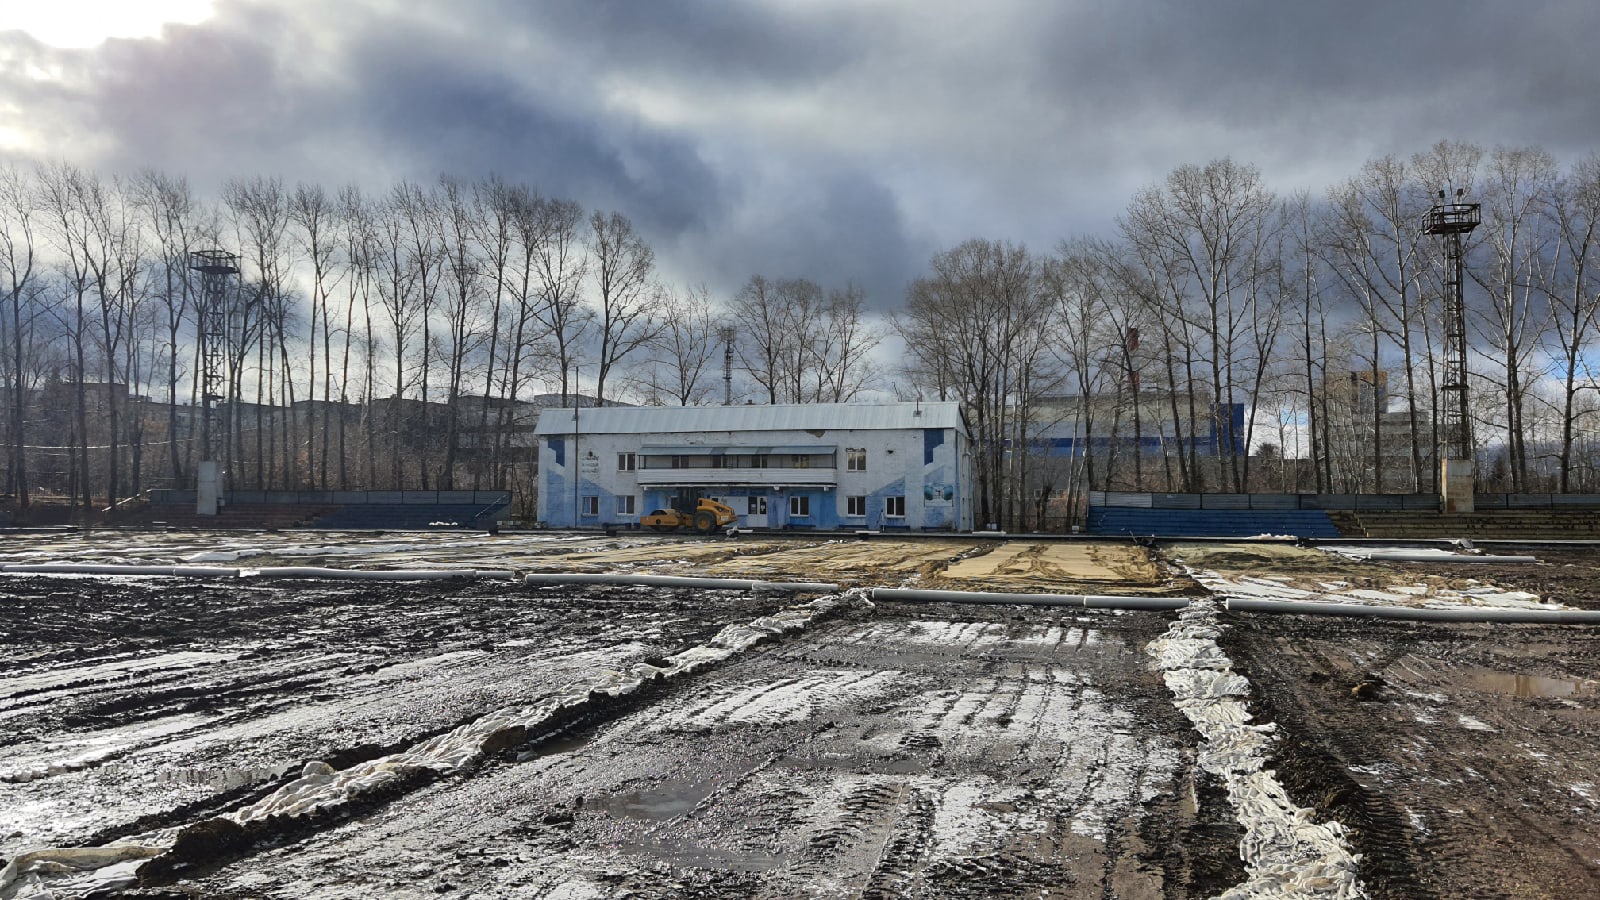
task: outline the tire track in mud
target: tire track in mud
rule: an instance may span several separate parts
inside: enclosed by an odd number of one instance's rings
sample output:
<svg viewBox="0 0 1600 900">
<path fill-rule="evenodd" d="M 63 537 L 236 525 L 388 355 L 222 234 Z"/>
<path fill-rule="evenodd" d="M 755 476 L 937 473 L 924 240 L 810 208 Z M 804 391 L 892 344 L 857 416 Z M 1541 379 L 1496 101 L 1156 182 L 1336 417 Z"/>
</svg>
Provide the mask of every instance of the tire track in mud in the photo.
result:
<svg viewBox="0 0 1600 900">
<path fill-rule="evenodd" d="M 1600 665 L 1589 628 L 1481 626 L 1319 621 L 1285 617 L 1272 635 L 1244 617 L 1230 641 L 1261 686 L 1263 714 L 1283 723 L 1289 736 L 1274 762 L 1297 797 L 1346 821 L 1364 858 L 1373 897 L 1593 896 L 1600 891 L 1600 806 L 1566 786 L 1600 769 L 1600 715 L 1594 696 L 1517 696 L 1515 673 L 1535 673 L 1556 684 L 1594 677 Z"/>
<path fill-rule="evenodd" d="M 190 821 L 277 786 L 285 770 L 298 771 L 307 759 L 325 759 L 342 768 L 429 738 L 508 702 L 532 698 L 550 679 L 660 657 L 712 630 L 717 615 L 732 613 L 740 619 L 777 606 L 773 600 L 662 592 L 571 592 L 430 585 L 297 585 L 291 590 L 245 589 L 224 610 L 210 584 L 179 581 L 114 585 L 84 582 L 82 591 L 60 591 L 63 580 L 31 577 L 1 581 L 9 614 L 0 624 L 36 653 L 0 661 L 0 681 L 48 680 L 55 692 L 22 698 L 36 705 L 2 709 L 8 745 L 0 746 L 0 772 L 14 775 L 0 785 L 0 859 L 36 843 L 96 843 Z M 125 615 L 74 616 L 78 629 L 65 639 L 42 638 L 30 623 L 62 617 L 59 605 L 70 595 L 74 606 L 87 596 L 129 615 L 149 616 L 133 640 L 110 625 Z M 114 662 L 198 652 L 215 663 L 186 670 L 191 687 L 167 678 L 125 678 L 109 670 L 85 679 L 79 671 Z M 195 608 L 211 608 L 215 623 L 192 622 Z M 170 609 L 177 618 L 169 630 L 160 618 Z"/>
<path fill-rule="evenodd" d="M 1045 614 L 992 623 L 882 610 L 852 613 L 666 689 L 641 706 L 576 733 L 570 748 L 489 766 L 470 779 L 439 783 L 394 801 L 366 824 L 319 832 L 293 851 L 265 851 L 198 883 L 215 893 L 255 885 L 262 896 L 346 897 L 393 889 L 394 847 L 429 848 L 409 856 L 427 874 L 406 886 L 422 895 L 447 883 L 453 891 L 728 897 L 857 896 L 971 898 L 998 896 L 1182 896 L 1209 888 L 1190 876 L 1204 869 L 1168 846 L 1145 841 L 1151 807 L 1182 835 L 1196 819 L 1177 802 L 1188 731 L 1155 678 L 1135 663 L 1136 646 L 1162 629 L 1157 616 Z M 1230 842 L 1190 843 L 1188 852 L 1222 866 L 1237 852 Z M 489 852 L 505 862 L 489 872 L 457 863 Z M 837 661 L 818 672 L 813 659 Z"/>
<path fill-rule="evenodd" d="M 842 601 L 825 599 L 754 620 L 750 624 L 725 627 L 711 642 L 663 659 L 661 665 L 637 663 L 627 676 L 610 671 L 570 686 L 524 710 L 501 710 L 401 751 L 358 762 L 343 771 L 321 762 L 307 764 L 302 776 L 244 808 L 171 831 L 137 835 L 114 850 L 38 851 L 24 856 L 28 865 L 20 877 L 38 880 L 52 866 L 88 853 L 95 861 L 131 851 L 152 859 L 138 867 L 140 881 L 165 881 L 195 866 L 212 867 L 247 854 L 253 842 L 313 831 L 388 802 L 444 776 L 464 772 L 493 755 L 523 745 L 541 733 L 558 732 L 603 712 L 607 707 L 628 706 L 630 695 L 646 695 L 649 683 L 681 677 L 720 662 L 772 637 L 804 628 L 813 618 L 831 614 Z M 110 879 L 127 877 L 112 865 Z"/>
</svg>

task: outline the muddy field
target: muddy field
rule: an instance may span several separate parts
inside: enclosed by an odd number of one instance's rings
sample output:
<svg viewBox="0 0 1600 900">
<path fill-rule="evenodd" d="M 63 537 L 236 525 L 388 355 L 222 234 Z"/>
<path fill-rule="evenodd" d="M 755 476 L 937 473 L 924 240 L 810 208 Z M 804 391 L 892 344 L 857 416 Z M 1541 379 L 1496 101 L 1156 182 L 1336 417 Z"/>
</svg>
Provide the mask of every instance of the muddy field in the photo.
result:
<svg viewBox="0 0 1600 900">
<path fill-rule="evenodd" d="M 146 897 L 1193 897 L 1293 883 L 1301 896 L 1448 897 L 1600 896 L 1600 659 L 1590 627 L 1414 623 L 1207 611 L 1176 613 L 871 601 L 861 590 L 826 596 L 616 586 L 534 587 L 506 579 L 420 583 L 281 581 L 250 577 L 251 566 L 443 567 L 640 572 L 835 581 L 844 587 L 897 586 L 1137 595 L 1283 595 L 1414 603 L 1600 606 L 1600 572 L 1584 550 L 1537 548 L 1538 565 L 1372 563 L 1295 546 L 998 541 L 678 540 L 641 536 L 281 535 L 20 536 L 0 544 L 0 563 L 56 561 L 237 564 L 244 577 L 216 580 L 0 575 L 0 856 L 16 874 L 0 897 L 84 896 L 91 891 Z M 1197 715 L 1196 684 L 1249 713 L 1221 732 Z M 1251 778 L 1282 794 L 1281 827 L 1248 799 Z M 1312 830 L 1333 843 L 1309 853 Z"/>
</svg>

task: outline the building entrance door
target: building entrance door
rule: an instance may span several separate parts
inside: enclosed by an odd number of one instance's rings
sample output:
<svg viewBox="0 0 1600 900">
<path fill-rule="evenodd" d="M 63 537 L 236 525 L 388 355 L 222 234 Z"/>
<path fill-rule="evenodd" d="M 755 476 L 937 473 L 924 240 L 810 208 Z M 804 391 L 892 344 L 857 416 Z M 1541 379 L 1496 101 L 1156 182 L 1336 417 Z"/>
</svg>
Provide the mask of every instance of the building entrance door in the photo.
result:
<svg viewBox="0 0 1600 900">
<path fill-rule="evenodd" d="M 747 498 L 745 519 L 744 524 L 748 527 L 766 527 L 768 523 L 767 514 L 768 498 L 764 495 L 752 495 Z"/>
</svg>

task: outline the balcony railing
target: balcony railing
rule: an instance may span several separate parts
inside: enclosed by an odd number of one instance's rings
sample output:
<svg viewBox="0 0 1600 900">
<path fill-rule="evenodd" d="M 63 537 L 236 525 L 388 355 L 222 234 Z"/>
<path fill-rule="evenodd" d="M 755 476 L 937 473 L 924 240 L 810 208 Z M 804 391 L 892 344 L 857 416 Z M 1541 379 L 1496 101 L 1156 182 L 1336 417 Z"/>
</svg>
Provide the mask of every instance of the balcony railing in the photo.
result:
<svg viewBox="0 0 1600 900">
<path fill-rule="evenodd" d="M 637 470 L 638 484 L 643 485 L 736 485 L 743 484 L 764 485 L 832 485 L 836 483 L 836 470 L 832 468 L 708 468 L 649 468 Z"/>
</svg>

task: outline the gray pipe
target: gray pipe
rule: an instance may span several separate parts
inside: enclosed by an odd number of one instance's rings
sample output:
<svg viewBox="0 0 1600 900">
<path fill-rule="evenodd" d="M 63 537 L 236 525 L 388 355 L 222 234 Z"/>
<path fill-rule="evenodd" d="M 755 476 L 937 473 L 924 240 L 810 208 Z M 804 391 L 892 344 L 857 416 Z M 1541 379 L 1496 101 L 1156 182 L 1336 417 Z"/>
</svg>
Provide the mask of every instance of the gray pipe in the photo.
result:
<svg viewBox="0 0 1600 900">
<path fill-rule="evenodd" d="M 1062 606 L 1105 609 L 1156 610 L 1173 610 L 1185 608 L 1192 598 L 1065 594 L 1015 593 L 920 589 L 874 588 L 871 593 L 872 600 L 946 602 L 958 603 Z"/>
<path fill-rule="evenodd" d="M 751 589 L 756 592 L 835 593 L 840 589 L 837 584 L 816 582 L 780 582 L 754 581 Z"/>
<path fill-rule="evenodd" d="M 838 585 L 829 583 L 771 582 L 741 579 L 618 573 L 530 573 L 523 578 L 526 584 L 596 584 L 699 588 L 724 590 L 809 592 L 830 593 L 838 591 Z"/>
<path fill-rule="evenodd" d="M 147 575 L 203 578 L 210 577 L 238 577 L 241 569 L 200 566 L 141 565 L 70 563 L 38 563 L 34 564 L 7 564 L 0 567 L 0 571 L 11 573 L 110 575 Z"/>
<path fill-rule="evenodd" d="M 1554 610 L 1499 608 L 1471 608 L 1449 609 L 1380 606 L 1342 603 L 1266 600 L 1250 598 L 1227 598 L 1223 605 L 1228 610 L 1245 612 L 1339 616 L 1360 616 L 1398 620 L 1429 621 L 1523 623 L 1528 624 L 1600 624 L 1600 610 Z"/>
<path fill-rule="evenodd" d="M 460 569 L 357 570 L 316 567 L 265 567 L 256 570 L 255 575 L 262 578 L 368 580 L 395 581 L 421 581 L 430 580 L 496 578 L 512 579 L 515 573 L 507 571 Z"/>
</svg>

